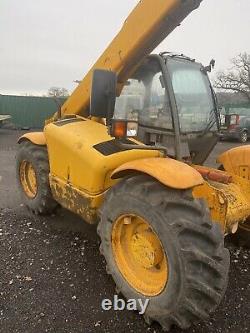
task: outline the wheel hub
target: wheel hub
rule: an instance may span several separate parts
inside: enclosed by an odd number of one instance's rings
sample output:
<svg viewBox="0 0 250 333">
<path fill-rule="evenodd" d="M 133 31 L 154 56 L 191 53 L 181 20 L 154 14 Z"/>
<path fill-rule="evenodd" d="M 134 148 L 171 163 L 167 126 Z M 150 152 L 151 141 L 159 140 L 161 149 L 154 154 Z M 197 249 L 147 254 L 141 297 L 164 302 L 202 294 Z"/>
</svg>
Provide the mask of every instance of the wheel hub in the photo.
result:
<svg viewBox="0 0 250 333">
<path fill-rule="evenodd" d="M 133 215 L 122 215 L 114 223 L 112 231 L 112 248 L 114 257 L 117 265 L 122 275 L 132 287 L 145 296 L 155 296 L 161 293 L 167 284 L 168 278 L 168 261 L 160 240 L 147 222 L 141 217 Z"/>
<path fill-rule="evenodd" d="M 20 167 L 20 179 L 22 187 L 26 195 L 30 198 L 34 198 L 37 194 L 37 190 L 38 190 L 37 186 L 37 182 L 35 170 L 33 166 L 30 162 L 26 161 L 22 161 Z"/>
<path fill-rule="evenodd" d="M 148 269 L 158 265 L 163 259 L 164 255 L 161 247 L 157 238 L 150 228 L 141 232 L 136 233 L 132 236 L 131 249 L 133 254 L 136 261 L 145 268 Z"/>
<path fill-rule="evenodd" d="M 242 141 L 245 141 L 243 142 L 247 141 L 247 133 L 243 132 L 245 133 L 242 133 Z"/>
</svg>

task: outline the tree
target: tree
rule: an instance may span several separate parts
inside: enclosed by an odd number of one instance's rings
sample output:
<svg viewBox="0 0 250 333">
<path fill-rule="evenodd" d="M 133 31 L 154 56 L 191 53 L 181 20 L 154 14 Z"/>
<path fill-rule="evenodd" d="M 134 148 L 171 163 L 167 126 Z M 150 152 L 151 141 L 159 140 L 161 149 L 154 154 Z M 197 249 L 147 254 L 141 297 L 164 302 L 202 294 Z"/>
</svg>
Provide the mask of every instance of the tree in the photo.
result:
<svg viewBox="0 0 250 333">
<path fill-rule="evenodd" d="M 51 87 L 48 91 L 48 96 L 55 97 L 65 97 L 69 96 L 69 93 L 67 89 L 58 87 Z"/>
<path fill-rule="evenodd" d="M 218 73 L 214 85 L 216 88 L 221 89 L 225 91 L 231 91 L 238 93 L 242 95 L 250 102 L 250 54 L 242 53 L 236 57 L 231 60 L 232 64 L 232 68 L 226 71 L 222 71 Z"/>
</svg>

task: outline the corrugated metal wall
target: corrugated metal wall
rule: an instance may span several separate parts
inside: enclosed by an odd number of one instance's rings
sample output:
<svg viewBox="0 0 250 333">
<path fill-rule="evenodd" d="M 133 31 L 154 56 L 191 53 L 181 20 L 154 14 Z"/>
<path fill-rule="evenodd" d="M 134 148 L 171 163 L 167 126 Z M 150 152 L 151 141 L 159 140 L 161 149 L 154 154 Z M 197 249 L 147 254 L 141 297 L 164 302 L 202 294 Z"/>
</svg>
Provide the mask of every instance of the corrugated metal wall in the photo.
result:
<svg viewBox="0 0 250 333">
<path fill-rule="evenodd" d="M 44 97 L 22 96 L 0 95 L 0 114 L 8 114 L 12 116 L 12 121 L 13 125 L 17 128 L 43 128 L 45 120 L 50 117 L 56 112 L 58 108 L 56 103 L 54 99 L 50 97 Z M 64 98 L 60 98 L 60 105 L 67 99 Z"/>
<path fill-rule="evenodd" d="M 11 115 L 14 127 L 18 129 L 23 128 L 43 128 L 45 120 L 51 117 L 57 111 L 58 107 L 54 99 L 50 97 L 44 97 L 22 96 L 4 95 L 0 95 L 0 115 L 3 114 Z M 238 113 L 242 115 L 250 115 L 250 104 L 240 104 L 238 105 L 224 105 L 224 109 L 226 114 L 233 113 Z M 59 99 L 61 106 L 67 98 L 61 98 Z"/>
<path fill-rule="evenodd" d="M 241 103 L 237 105 L 233 105 L 231 104 L 225 105 L 225 113 L 228 114 L 238 114 L 244 116 L 250 116 L 250 103 Z"/>
</svg>

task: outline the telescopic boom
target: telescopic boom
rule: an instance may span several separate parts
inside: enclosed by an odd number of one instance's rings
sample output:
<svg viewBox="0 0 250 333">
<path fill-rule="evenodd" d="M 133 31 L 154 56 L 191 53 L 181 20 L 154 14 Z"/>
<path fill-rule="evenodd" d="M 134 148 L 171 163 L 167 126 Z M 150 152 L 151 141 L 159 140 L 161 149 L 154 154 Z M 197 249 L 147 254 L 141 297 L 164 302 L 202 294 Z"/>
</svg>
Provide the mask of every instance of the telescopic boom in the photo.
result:
<svg viewBox="0 0 250 333">
<path fill-rule="evenodd" d="M 191 12 L 199 6 L 202 0 L 141 0 L 134 9 L 125 21 L 122 28 L 104 52 L 63 105 L 61 111 L 62 116 L 71 114 L 87 116 L 90 99 L 90 95 L 92 76 L 94 69 L 107 69 L 116 72 L 118 79 L 118 95 L 126 81 L 143 59 L 155 49 Z"/>
</svg>

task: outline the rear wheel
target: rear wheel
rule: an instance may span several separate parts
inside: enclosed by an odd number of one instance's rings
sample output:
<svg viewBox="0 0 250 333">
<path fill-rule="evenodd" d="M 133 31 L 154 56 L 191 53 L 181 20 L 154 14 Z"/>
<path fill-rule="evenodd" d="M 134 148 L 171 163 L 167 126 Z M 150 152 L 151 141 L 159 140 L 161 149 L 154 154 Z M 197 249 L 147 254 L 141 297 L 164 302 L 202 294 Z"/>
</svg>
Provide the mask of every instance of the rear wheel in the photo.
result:
<svg viewBox="0 0 250 333">
<path fill-rule="evenodd" d="M 19 146 L 16 158 L 16 172 L 18 185 L 21 190 L 21 195 L 25 205 L 32 210 L 35 214 L 48 214 L 52 213 L 55 209 L 57 205 L 56 201 L 53 199 L 50 188 L 49 181 L 49 165 L 47 151 L 46 147 L 35 145 L 28 141 L 23 141 Z"/>
<path fill-rule="evenodd" d="M 244 132 L 240 133 L 239 141 L 242 143 L 246 143 L 248 139 L 248 135 L 246 131 L 242 131 Z"/>
<path fill-rule="evenodd" d="M 114 278 L 117 288 L 127 299 L 144 300 L 149 299 L 149 304 L 144 316 L 148 323 L 155 321 L 159 322 L 164 329 L 168 330 L 173 324 L 185 329 L 193 323 L 202 319 L 206 319 L 218 306 L 226 290 L 229 265 L 229 252 L 224 247 L 224 239 L 218 223 L 213 224 L 210 219 L 209 212 L 203 202 L 192 197 L 191 191 L 183 191 L 170 189 L 151 178 L 147 176 L 139 176 L 123 180 L 108 192 L 102 211 L 98 230 L 101 240 L 100 251 L 105 256 L 108 271 Z"/>
</svg>

